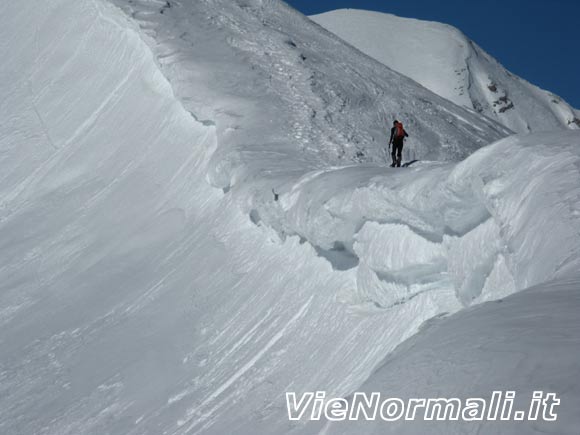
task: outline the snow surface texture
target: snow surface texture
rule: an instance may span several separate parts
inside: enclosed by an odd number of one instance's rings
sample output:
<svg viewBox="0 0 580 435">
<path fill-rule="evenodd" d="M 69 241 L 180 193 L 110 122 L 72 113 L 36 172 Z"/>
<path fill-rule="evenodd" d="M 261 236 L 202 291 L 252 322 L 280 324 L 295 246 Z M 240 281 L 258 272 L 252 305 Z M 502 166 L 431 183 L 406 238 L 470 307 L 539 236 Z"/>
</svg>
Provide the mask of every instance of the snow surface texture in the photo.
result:
<svg viewBox="0 0 580 435">
<path fill-rule="evenodd" d="M 252 188 L 251 177 L 273 177 L 277 183 L 289 173 L 303 173 L 331 164 L 342 165 L 354 162 L 391 162 L 386 153 L 389 132 L 395 117 L 404 120 L 411 137 L 405 158 L 457 161 L 482 146 L 510 134 L 510 130 L 471 111 L 459 108 L 348 46 L 297 12 L 278 1 L 227 1 L 172 2 L 172 7 L 163 9 L 165 3 L 116 1 L 130 16 L 134 16 L 152 39 L 147 40 L 166 76 L 185 107 L 199 119 L 206 119 L 218 125 L 218 145 L 209 174 L 212 185 L 228 189 L 232 187 Z M 271 196 L 271 186 L 264 192 Z"/>
<path fill-rule="evenodd" d="M 330 396 L 347 396 L 363 384 L 386 355 L 419 330 L 424 321 L 552 279 L 563 279 L 579 271 L 579 134 L 567 133 L 509 138 L 482 149 L 457 165 L 451 163 L 510 132 L 496 123 L 458 107 L 362 55 L 281 3 L 251 1 L 131 2 L 92 0 L 2 2 L 0 9 L 0 55 L 5 64 L 0 73 L 0 430 L 1 434 L 106 434 L 283 433 L 304 428 L 288 424 L 284 399 L 285 391 L 326 390 Z M 397 170 L 381 165 L 385 117 L 406 114 L 415 154 L 436 160 Z M 565 391 L 570 379 L 555 382 L 554 391 Z M 358 149 L 346 137 L 364 137 Z M 374 131 L 382 142 L 363 135 Z M 356 149 L 365 154 L 356 165 Z M 281 194 L 274 202 L 272 187 Z"/>
<path fill-rule="evenodd" d="M 514 409 L 527 409 L 534 390 L 552 391 L 556 385 L 569 384 L 558 408 L 559 423 L 538 421 L 533 423 L 499 422 L 485 424 L 473 423 L 465 433 L 506 434 L 517 435 L 535 433 L 551 434 L 578 433 L 577 405 L 580 400 L 580 387 L 574 380 L 578 373 L 578 363 L 580 359 L 580 318 L 577 310 L 580 305 L 580 280 L 572 279 L 541 285 L 505 299 L 468 309 L 448 319 L 430 322 L 424 332 L 413 337 L 396 350 L 364 384 L 358 391 L 370 393 L 381 392 L 383 397 L 399 397 L 405 399 L 423 397 L 491 397 L 493 387 L 499 385 L 517 392 Z M 330 424 L 320 433 L 333 434 L 385 433 L 385 425 L 392 434 L 445 434 L 456 433 L 456 422 L 407 422 L 384 423 L 362 422 L 343 422 Z"/>
<path fill-rule="evenodd" d="M 365 53 L 393 69 L 415 80 L 427 88 L 461 106 L 466 106 L 500 122 L 516 132 L 544 131 L 559 128 L 580 129 L 580 111 L 573 108 L 560 97 L 539 88 L 509 72 L 491 56 L 457 29 L 445 24 L 398 17 L 390 14 L 362 10 L 342 9 L 309 17 Z"/>
</svg>

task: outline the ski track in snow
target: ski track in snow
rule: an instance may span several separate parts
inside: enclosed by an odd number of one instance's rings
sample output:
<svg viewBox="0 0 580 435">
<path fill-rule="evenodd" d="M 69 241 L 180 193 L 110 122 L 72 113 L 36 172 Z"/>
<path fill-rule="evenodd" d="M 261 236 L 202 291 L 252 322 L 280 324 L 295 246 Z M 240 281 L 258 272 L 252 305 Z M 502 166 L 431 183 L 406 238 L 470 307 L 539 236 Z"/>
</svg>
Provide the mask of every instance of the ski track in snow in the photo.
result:
<svg viewBox="0 0 580 435">
<path fill-rule="evenodd" d="M 350 48 L 280 2 L 268 1 L 61 0 L 55 4 L 31 0 L 1 5 L 0 51 L 10 68 L 0 72 L 0 110 L 1 124 L 0 293 L 0 400 L 2 433 L 85 434 L 279 433 L 313 428 L 288 425 L 283 393 L 324 390 L 331 396 L 347 396 L 367 380 L 385 357 L 431 319 L 553 279 L 567 278 L 580 270 L 580 216 L 579 136 L 576 132 L 509 137 L 477 151 L 511 131 L 468 110 L 461 109 Z M 395 170 L 384 165 L 384 139 L 392 117 L 403 115 L 412 135 L 406 156 L 422 159 L 412 167 Z M 272 187 L 281 195 L 273 201 Z"/>
</svg>

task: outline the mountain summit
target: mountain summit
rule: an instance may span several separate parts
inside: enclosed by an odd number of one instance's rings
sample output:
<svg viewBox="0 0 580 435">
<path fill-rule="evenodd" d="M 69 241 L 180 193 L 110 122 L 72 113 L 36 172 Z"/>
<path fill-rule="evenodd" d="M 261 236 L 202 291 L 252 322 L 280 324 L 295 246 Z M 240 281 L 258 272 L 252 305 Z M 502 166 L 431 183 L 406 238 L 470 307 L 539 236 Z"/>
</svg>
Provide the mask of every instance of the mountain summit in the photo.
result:
<svg viewBox="0 0 580 435">
<path fill-rule="evenodd" d="M 509 128 L 519 133 L 549 130 L 556 128 L 580 129 L 580 112 L 573 108 L 560 97 L 542 89 L 509 72 L 495 59 L 459 30 L 446 24 L 399 17 L 394 15 L 362 10 L 342 9 L 309 17 L 363 52 L 402 74 L 411 78 L 437 94 L 461 106 L 470 108 L 500 122 Z"/>
</svg>

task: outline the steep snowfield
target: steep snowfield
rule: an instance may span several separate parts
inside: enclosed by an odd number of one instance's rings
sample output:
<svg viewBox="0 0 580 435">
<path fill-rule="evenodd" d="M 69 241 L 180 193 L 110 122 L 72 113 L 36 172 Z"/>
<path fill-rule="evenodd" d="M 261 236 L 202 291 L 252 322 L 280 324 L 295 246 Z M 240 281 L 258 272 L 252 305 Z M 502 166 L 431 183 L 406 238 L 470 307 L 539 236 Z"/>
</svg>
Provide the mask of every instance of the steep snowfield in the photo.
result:
<svg viewBox="0 0 580 435">
<path fill-rule="evenodd" d="M 510 130 L 469 110 L 461 109 L 351 48 L 297 12 L 279 1 L 234 1 L 216 0 L 172 2 L 170 8 L 164 7 L 165 2 L 113 0 L 132 16 L 151 38 L 147 41 L 183 105 L 199 119 L 208 119 L 218 125 L 219 144 L 210 171 L 210 181 L 216 186 L 227 188 L 259 175 L 302 172 L 330 164 L 341 165 L 356 162 L 391 162 L 385 154 L 390 128 L 395 117 L 404 121 L 412 138 L 407 151 L 408 158 L 456 161 L 465 157 L 481 146 L 511 134 Z"/>
<path fill-rule="evenodd" d="M 542 131 L 557 128 L 580 129 L 580 112 L 552 93 L 541 89 L 512 74 L 475 43 L 454 27 L 439 23 L 398 17 L 390 14 L 352 9 L 343 9 L 312 16 L 313 20 L 370 56 L 397 71 L 417 81 L 427 88 L 461 106 L 472 108 L 517 132 Z"/>
<path fill-rule="evenodd" d="M 116 2 L 122 9 L 104 0 L 29 1 L 2 3 L 0 10 L 0 143 L 0 434 L 103 434 L 284 433 L 293 429 L 286 417 L 284 392 L 318 389 L 343 397 L 363 384 L 386 355 L 419 330 L 424 321 L 552 279 L 563 279 L 579 271 L 579 136 L 576 132 L 508 138 L 482 149 L 457 165 L 450 163 L 507 134 L 507 130 L 473 112 L 459 108 L 353 50 L 281 3 L 252 1 Z M 384 142 L 384 118 L 402 114 L 409 120 L 413 153 L 440 162 L 418 162 L 407 169 L 393 170 L 382 164 L 379 139 Z M 280 193 L 279 201 L 273 201 L 272 187 Z M 348 135 L 361 141 L 354 147 Z"/>
</svg>

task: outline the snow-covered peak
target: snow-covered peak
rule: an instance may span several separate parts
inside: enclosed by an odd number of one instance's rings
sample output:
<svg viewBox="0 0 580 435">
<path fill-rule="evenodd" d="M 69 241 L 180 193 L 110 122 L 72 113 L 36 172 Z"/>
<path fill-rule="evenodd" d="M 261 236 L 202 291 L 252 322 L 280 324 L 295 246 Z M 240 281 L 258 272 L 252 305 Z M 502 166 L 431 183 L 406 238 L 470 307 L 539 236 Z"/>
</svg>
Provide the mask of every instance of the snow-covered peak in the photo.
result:
<svg viewBox="0 0 580 435">
<path fill-rule="evenodd" d="M 491 56 L 457 29 L 446 24 L 399 17 L 394 15 L 362 10 L 342 9 L 310 17 L 315 21 L 365 53 L 393 69 L 415 80 L 439 95 L 461 106 L 469 107 L 498 121 L 516 132 L 540 131 L 561 128 L 580 129 L 580 113 L 559 97 L 532 84 L 508 71 Z"/>
</svg>

